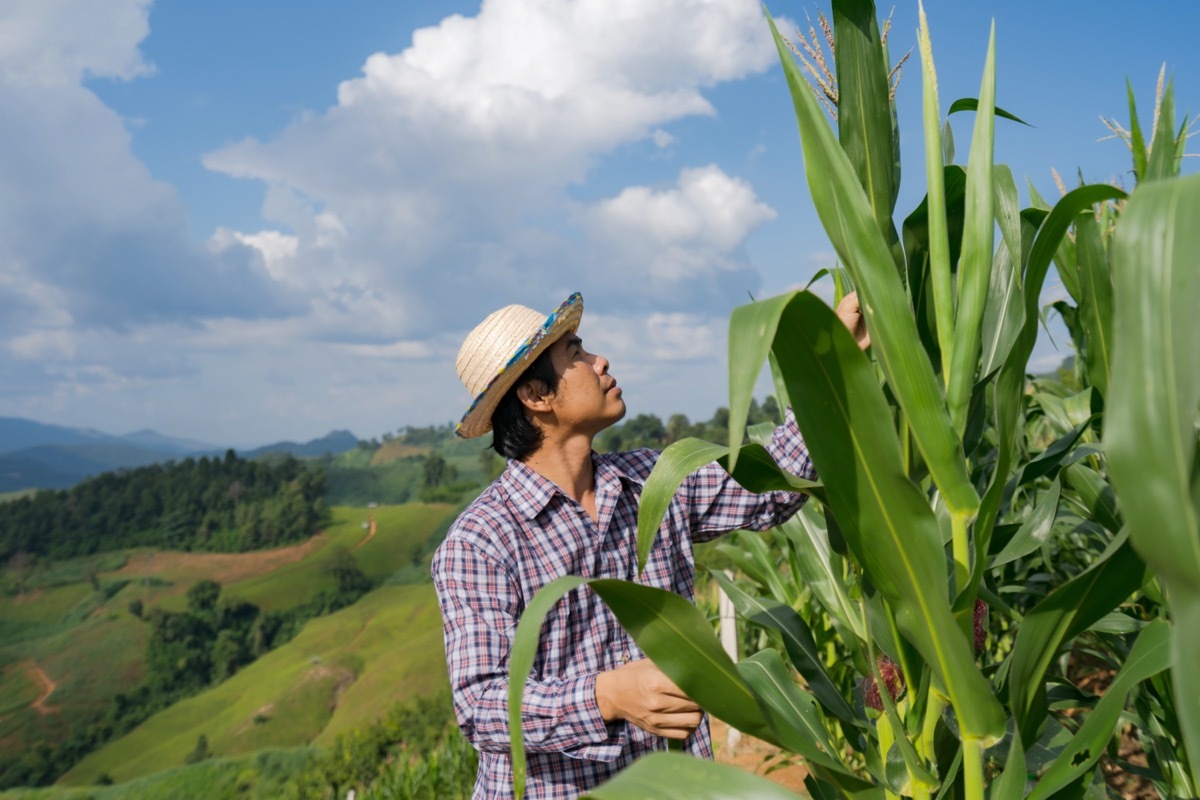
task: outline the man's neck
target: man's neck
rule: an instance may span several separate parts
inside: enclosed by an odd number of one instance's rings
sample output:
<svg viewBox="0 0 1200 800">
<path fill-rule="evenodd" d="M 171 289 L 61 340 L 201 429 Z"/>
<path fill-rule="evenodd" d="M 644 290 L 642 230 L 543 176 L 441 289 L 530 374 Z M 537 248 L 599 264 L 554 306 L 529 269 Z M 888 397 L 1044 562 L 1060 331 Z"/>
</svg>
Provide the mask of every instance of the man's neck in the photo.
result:
<svg viewBox="0 0 1200 800">
<path fill-rule="evenodd" d="M 592 449 L 592 436 L 576 434 L 563 440 L 547 437 L 536 451 L 524 460 L 526 466 L 556 484 L 563 492 L 576 501 L 588 506 L 588 501 L 594 498 L 595 480 L 594 467 L 591 459 Z"/>
</svg>

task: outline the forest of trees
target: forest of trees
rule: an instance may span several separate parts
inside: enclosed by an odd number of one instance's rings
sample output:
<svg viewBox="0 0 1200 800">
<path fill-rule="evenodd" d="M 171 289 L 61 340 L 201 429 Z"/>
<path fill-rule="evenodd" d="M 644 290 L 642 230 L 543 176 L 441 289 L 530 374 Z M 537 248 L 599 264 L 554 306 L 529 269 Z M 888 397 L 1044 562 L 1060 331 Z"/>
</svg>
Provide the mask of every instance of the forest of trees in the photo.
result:
<svg viewBox="0 0 1200 800">
<path fill-rule="evenodd" d="M 692 423 L 687 416 L 681 413 L 672 414 L 665 425 L 656 414 L 640 414 L 601 432 L 594 440 L 594 449 L 599 452 L 625 451 L 642 448 L 660 450 L 684 438 L 698 438 L 717 443 L 728 442 L 729 409 L 721 406 L 710 420 Z M 750 425 L 766 422 L 777 425 L 782 423 L 782 414 L 774 397 L 769 395 L 761 404 L 755 399 L 751 400 L 748 421 Z"/>
<path fill-rule="evenodd" d="M 0 505 L 0 560 L 27 557 L 62 559 L 135 546 L 152 546 L 172 549 L 236 552 L 280 545 L 309 537 L 324 519 L 325 474 L 293 458 L 248 461 L 240 458 L 230 449 L 223 458 L 189 458 L 181 462 L 101 474 L 68 490 L 46 491 Z"/>
</svg>

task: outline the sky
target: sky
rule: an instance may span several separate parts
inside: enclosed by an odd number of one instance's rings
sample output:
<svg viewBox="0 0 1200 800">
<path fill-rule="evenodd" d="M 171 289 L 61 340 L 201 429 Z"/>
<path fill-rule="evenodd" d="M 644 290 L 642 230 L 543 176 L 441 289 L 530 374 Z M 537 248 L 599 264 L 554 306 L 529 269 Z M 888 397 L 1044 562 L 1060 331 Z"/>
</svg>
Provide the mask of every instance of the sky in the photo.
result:
<svg viewBox="0 0 1200 800">
<path fill-rule="evenodd" d="M 581 337 L 610 361 L 632 414 L 681 412 L 702 420 L 727 401 L 726 328 L 734 306 L 804 285 L 835 258 L 811 206 L 791 103 L 759 4 L 752 0 L 344 0 L 336 3 L 301 0 L 0 0 L 0 414 L 118 434 L 147 428 L 222 445 L 248 446 L 281 439 L 306 440 L 340 428 L 367 439 L 398 428 L 456 421 L 471 401 L 453 368 L 460 341 L 488 312 L 513 302 L 549 312 L 576 289 L 586 298 Z M 954 98 L 977 96 L 990 23 L 997 28 L 997 104 L 1031 124 L 997 123 L 996 159 L 1010 165 L 1028 205 L 1027 180 L 1049 199 L 1057 196 L 1051 167 L 1067 180 L 1130 182 L 1128 149 L 1105 137 L 1100 114 L 1127 121 L 1126 78 L 1131 81 L 1147 126 L 1159 69 L 1166 63 L 1181 112 L 1200 112 L 1200 2 L 978 3 L 928 0 L 943 114 Z M 896 95 L 904 168 L 896 217 L 907 216 L 924 193 L 920 74 L 915 49 Z M 889 43 L 894 60 L 915 45 L 916 3 L 897 3 Z M 785 35 L 825 5 L 770 3 Z M 1030 368 L 1051 369 L 1066 354 L 1043 336 Z M 962 164 L 974 115 L 951 117 Z M 1053 280 L 1042 300 L 1062 294 Z"/>
</svg>

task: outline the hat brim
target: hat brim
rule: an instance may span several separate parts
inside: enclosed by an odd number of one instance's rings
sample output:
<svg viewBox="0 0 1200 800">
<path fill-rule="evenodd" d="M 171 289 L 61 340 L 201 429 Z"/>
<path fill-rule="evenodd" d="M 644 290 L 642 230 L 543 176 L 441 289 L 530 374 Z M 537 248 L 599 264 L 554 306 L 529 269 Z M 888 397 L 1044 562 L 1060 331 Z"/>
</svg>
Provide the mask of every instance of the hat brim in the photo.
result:
<svg viewBox="0 0 1200 800">
<path fill-rule="evenodd" d="M 456 428 L 457 435 L 463 438 L 475 438 L 492 430 L 492 417 L 499 402 L 537 357 L 565 334 L 577 330 L 583 313 L 583 297 L 578 291 L 571 295 L 553 312 L 549 315 L 543 325 L 521 344 L 497 374 L 493 376 L 484 390 L 476 397 Z"/>
</svg>

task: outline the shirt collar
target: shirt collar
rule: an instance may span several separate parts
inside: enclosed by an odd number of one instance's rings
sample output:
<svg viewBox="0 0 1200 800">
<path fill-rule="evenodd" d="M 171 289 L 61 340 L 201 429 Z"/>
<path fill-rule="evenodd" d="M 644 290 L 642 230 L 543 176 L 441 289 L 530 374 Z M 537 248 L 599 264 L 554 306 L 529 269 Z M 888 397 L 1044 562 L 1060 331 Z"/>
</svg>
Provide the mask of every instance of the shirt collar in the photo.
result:
<svg viewBox="0 0 1200 800">
<path fill-rule="evenodd" d="M 557 485 L 520 461 L 510 459 L 500 479 L 514 508 L 528 520 L 533 520 L 544 510 L 554 496 L 563 492 Z M 618 484 L 622 480 L 641 486 L 645 482 L 637 476 L 628 474 L 617 461 L 606 455 L 592 453 L 598 494 L 608 488 L 619 490 Z"/>
</svg>

